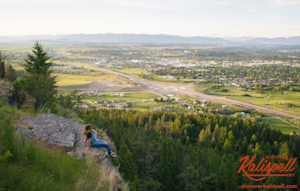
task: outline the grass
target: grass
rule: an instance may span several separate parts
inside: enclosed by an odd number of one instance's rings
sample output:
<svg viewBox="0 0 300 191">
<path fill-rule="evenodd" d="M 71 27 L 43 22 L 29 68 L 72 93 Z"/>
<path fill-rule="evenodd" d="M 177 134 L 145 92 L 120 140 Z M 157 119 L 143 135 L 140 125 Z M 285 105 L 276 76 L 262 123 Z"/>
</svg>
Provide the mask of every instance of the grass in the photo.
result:
<svg viewBox="0 0 300 191">
<path fill-rule="evenodd" d="M 14 107 L 10 107 L 6 102 L 0 101 L 0 154 L 10 151 L 13 156 L 7 159 L 0 161 L 0 189 L 9 191 L 12 190 L 32 190 L 30 191 L 41 190 L 49 191 L 56 190 L 102 190 L 104 191 L 113 189 L 111 183 L 115 176 L 115 172 L 110 170 L 107 165 L 94 163 L 92 158 L 87 158 L 87 160 L 74 158 L 59 150 L 54 150 L 42 147 L 35 141 L 26 141 L 22 135 L 15 133 L 15 130 L 13 126 L 13 121 L 20 117 L 20 112 Z"/>
<path fill-rule="evenodd" d="M 172 106 L 175 108 L 171 111 L 182 112 L 186 112 L 187 110 L 187 108 L 182 108 L 178 107 L 178 103 L 168 102 L 133 102 L 135 103 L 131 103 L 131 105 L 130 109 L 145 111 L 150 110 L 151 112 L 153 108 L 158 108 L 166 106 Z"/>
<path fill-rule="evenodd" d="M 287 108 L 288 112 L 289 111 L 299 112 L 300 115 L 300 108 Z"/>
<path fill-rule="evenodd" d="M 115 68 L 109 68 L 109 70 L 111 70 L 125 74 L 129 75 L 133 77 L 148 81 L 155 81 L 162 82 L 177 83 L 177 80 L 175 79 L 162 78 L 162 77 L 155 75 L 153 75 L 153 80 L 149 80 L 144 78 L 139 77 L 140 74 L 150 75 L 151 73 L 140 68 L 121 68 L 123 69 Z"/>
<path fill-rule="evenodd" d="M 103 81 L 106 83 L 119 84 L 123 84 L 124 81 L 123 80 L 121 77 L 106 75 L 93 76 L 81 75 L 62 74 L 54 74 L 57 75 L 57 86 L 64 87 L 76 86 L 81 85 L 85 85 L 91 83 L 100 82 L 98 81 Z"/>
<path fill-rule="evenodd" d="M 82 101 L 85 102 L 91 102 L 95 103 L 95 101 L 102 101 L 109 100 L 107 101 L 118 100 L 128 101 L 140 99 L 151 99 L 156 97 L 160 97 L 155 94 L 151 93 L 126 93 L 125 92 L 124 97 L 116 96 L 110 96 L 110 94 L 104 94 L 104 96 L 95 97 L 91 96 L 89 96 L 85 94 L 82 95 Z M 113 94 L 115 94 L 114 92 Z"/>
<path fill-rule="evenodd" d="M 295 132 L 300 133 L 300 129 L 298 129 L 278 119 L 274 118 L 269 118 L 271 119 L 263 119 L 264 122 L 268 122 L 270 127 L 271 128 L 272 128 L 278 131 L 280 130 L 281 132 L 285 133 L 289 134 L 287 133 Z"/>
<path fill-rule="evenodd" d="M 263 106 L 272 109 L 277 110 L 296 115 L 298 115 L 292 112 L 289 112 L 290 109 L 286 110 L 283 110 L 283 108 L 287 107 L 287 103 L 291 103 L 298 105 L 300 105 L 300 94 L 299 92 L 287 91 L 282 91 L 287 93 L 285 94 L 281 94 L 281 92 L 276 91 L 278 92 L 271 93 L 270 91 L 266 91 L 263 93 L 256 93 L 255 90 L 246 91 L 242 91 L 243 88 L 234 86 L 230 86 L 230 87 L 225 86 L 221 88 L 226 88 L 231 89 L 227 92 L 221 92 L 218 90 L 212 89 L 212 91 L 208 91 L 207 94 L 212 95 L 223 97 L 228 97 L 226 98 L 233 99 L 248 102 L 257 105 Z M 208 89 L 211 90 L 208 86 L 216 85 L 212 83 L 202 83 L 196 86 L 195 90 L 203 92 L 204 89 Z M 250 97 L 246 96 L 242 96 L 243 94 L 248 94 L 252 96 Z M 282 102 L 286 103 L 285 105 L 280 105 L 278 104 Z M 270 97 L 266 98 L 268 95 L 270 95 Z M 265 105 L 267 103 L 270 105 Z"/>
</svg>

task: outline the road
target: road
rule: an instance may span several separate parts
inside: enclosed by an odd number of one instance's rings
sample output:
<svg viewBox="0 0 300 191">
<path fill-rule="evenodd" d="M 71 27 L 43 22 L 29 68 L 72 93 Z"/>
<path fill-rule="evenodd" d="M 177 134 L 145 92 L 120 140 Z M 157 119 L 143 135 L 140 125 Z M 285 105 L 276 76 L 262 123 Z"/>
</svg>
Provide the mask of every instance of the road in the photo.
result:
<svg viewBox="0 0 300 191">
<path fill-rule="evenodd" d="M 91 65 L 87 64 L 84 64 L 95 69 L 116 74 L 134 81 L 139 84 L 151 89 L 150 91 L 160 94 L 164 91 L 173 92 L 171 93 L 192 97 L 199 99 L 208 100 L 221 103 L 234 105 L 242 107 L 244 107 L 252 109 L 258 109 L 267 113 L 268 113 L 285 117 L 293 118 L 298 119 L 300 120 L 300 116 L 298 116 L 279 111 L 267 108 L 249 103 L 241 101 L 210 95 L 204 94 L 199 92 L 195 92 L 191 89 L 186 86 L 165 84 L 149 81 L 139 79 L 122 73 L 106 69 Z"/>
</svg>

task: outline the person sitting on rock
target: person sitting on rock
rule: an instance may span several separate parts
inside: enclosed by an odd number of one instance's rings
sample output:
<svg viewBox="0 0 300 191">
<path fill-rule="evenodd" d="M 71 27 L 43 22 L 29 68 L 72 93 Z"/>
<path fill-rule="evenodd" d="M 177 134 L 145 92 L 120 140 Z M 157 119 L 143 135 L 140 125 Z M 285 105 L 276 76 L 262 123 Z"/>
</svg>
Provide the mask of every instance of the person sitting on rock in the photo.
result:
<svg viewBox="0 0 300 191">
<path fill-rule="evenodd" d="M 97 139 L 94 132 L 92 130 L 92 126 L 93 125 L 90 124 L 86 125 L 86 126 L 84 130 L 84 134 L 87 136 L 86 140 L 83 141 L 88 143 L 87 144 L 86 150 L 89 150 L 89 145 L 91 145 L 93 147 L 106 147 L 108 151 L 108 155 L 109 153 L 110 157 L 115 158 L 117 157 L 115 153 L 111 151 L 111 150 L 107 142 L 102 140 Z"/>
</svg>

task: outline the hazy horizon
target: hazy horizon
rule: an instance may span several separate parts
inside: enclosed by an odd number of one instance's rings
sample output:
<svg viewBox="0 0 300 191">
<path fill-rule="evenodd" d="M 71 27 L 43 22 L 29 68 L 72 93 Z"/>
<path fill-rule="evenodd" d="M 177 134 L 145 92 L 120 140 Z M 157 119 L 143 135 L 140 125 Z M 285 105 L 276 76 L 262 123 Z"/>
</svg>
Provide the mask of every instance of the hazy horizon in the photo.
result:
<svg viewBox="0 0 300 191">
<path fill-rule="evenodd" d="M 213 0 L 209 1 L 205 0 L 189 0 L 185 1 L 173 0 L 154 0 L 150 2 L 143 0 L 138 1 L 134 0 L 71 0 L 46 0 L 42 1 L 34 0 L 23 1 L 19 0 L 0 0 L 0 21 L 1 25 L 0 36 L 55 35 L 82 34 L 105 34 L 109 33 L 118 34 L 148 34 L 153 35 L 162 34 L 189 37 L 197 36 L 210 37 L 266 37 L 271 38 L 300 36 L 300 0 Z"/>
<path fill-rule="evenodd" d="M 300 36 L 300 34 L 298 35 L 292 36 L 294 35 L 288 36 L 279 36 L 273 37 L 255 36 L 204 36 L 206 35 L 190 36 L 179 35 L 169 34 L 156 34 L 138 33 L 71 33 L 69 34 L 44 34 L 26 35 L 1 35 L 0 37 L 14 37 L 39 36 L 58 36 L 77 35 L 99 35 L 99 34 L 103 35 L 108 34 L 127 35 L 168 35 L 172 36 L 189 37 L 202 37 L 219 38 L 226 39 L 226 38 L 230 39 L 231 38 L 278 38 L 282 37 L 285 38 L 296 37 Z"/>
</svg>

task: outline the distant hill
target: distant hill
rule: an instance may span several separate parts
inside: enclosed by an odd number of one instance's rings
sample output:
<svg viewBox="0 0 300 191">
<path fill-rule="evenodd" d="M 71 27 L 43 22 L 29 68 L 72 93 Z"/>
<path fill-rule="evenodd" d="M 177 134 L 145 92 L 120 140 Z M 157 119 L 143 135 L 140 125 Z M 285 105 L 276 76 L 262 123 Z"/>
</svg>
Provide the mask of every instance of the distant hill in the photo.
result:
<svg viewBox="0 0 300 191">
<path fill-rule="evenodd" d="M 115 34 L 110 33 L 106 34 L 82 34 L 60 35 L 44 35 L 22 36 L 16 36 L 0 37 L 0 43 L 31 43 L 36 40 L 42 41 L 42 43 L 51 44 L 81 43 L 148 43 L 171 44 L 187 44 L 210 45 L 300 45 L 300 36 L 287 38 L 282 37 L 276 38 L 254 38 L 250 37 L 230 38 L 200 37 L 202 36 L 190 37 L 186 37 L 171 35 L 165 35 L 163 34 L 159 35 L 137 34 Z"/>
</svg>

